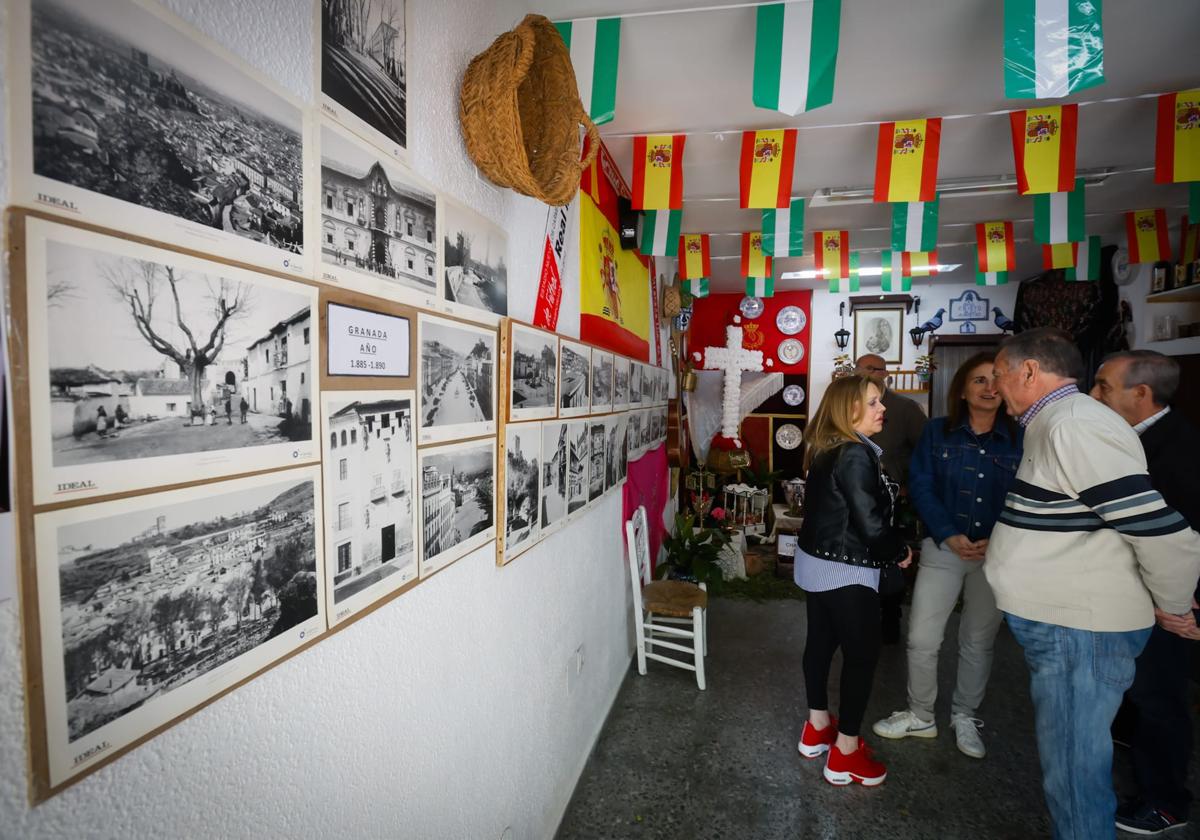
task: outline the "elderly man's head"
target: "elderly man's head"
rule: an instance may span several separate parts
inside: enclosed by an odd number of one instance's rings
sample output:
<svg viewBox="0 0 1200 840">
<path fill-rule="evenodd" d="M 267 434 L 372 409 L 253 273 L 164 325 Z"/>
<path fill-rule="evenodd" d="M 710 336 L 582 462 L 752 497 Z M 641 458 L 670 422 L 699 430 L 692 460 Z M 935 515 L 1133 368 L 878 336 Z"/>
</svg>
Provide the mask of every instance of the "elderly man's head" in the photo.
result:
<svg viewBox="0 0 1200 840">
<path fill-rule="evenodd" d="M 1169 405 L 1178 388 L 1180 375 L 1179 365 L 1174 359 L 1154 351 L 1139 350 L 1116 353 L 1106 359 L 1098 371 L 1091 395 L 1119 414 L 1131 425 L 1136 425 Z"/>
<path fill-rule="evenodd" d="M 888 374 L 885 360 L 877 354 L 865 354 L 857 359 L 854 370 L 855 374 L 867 377 L 877 382 L 881 388 L 885 387 Z"/>
<path fill-rule="evenodd" d="M 1072 336 L 1064 330 L 1044 326 L 1011 336 L 1002 343 L 994 364 L 993 373 L 994 384 L 1011 416 L 1020 416 L 1042 397 L 1061 386 L 1074 382 L 1081 376 L 1083 368 L 1082 358 Z"/>
</svg>

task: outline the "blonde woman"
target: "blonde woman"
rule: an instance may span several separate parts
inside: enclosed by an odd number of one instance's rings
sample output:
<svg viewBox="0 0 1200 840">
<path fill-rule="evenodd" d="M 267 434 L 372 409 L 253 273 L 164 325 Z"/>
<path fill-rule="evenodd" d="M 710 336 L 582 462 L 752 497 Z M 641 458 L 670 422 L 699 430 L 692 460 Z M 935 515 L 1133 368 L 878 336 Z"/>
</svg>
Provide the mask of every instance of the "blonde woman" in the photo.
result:
<svg viewBox="0 0 1200 840">
<path fill-rule="evenodd" d="M 885 410 L 880 387 L 869 378 L 855 375 L 838 379 L 829 386 L 807 430 L 805 518 L 799 535 L 795 566 L 795 583 L 807 592 L 807 635 L 803 664 L 809 711 L 798 749 L 808 759 L 828 753 L 823 776 L 834 785 L 879 785 L 886 777 L 886 767 L 873 756 L 859 734 L 870 693 L 880 645 L 879 598 L 881 571 L 909 566 L 912 554 L 891 522 L 897 486 L 885 475 L 880 463 L 881 449 L 868 438 L 882 429 Z M 827 686 L 833 655 L 840 646 L 842 653 L 840 720 L 829 715 Z"/>
</svg>

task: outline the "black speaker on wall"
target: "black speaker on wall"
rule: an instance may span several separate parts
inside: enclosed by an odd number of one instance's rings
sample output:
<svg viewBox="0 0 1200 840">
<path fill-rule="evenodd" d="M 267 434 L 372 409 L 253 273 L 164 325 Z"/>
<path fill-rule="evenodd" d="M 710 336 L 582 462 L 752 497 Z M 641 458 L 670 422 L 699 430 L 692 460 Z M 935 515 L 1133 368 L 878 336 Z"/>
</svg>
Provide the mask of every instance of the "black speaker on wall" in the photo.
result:
<svg viewBox="0 0 1200 840">
<path fill-rule="evenodd" d="M 640 213 L 634 210 L 630 199 L 618 196 L 618 230 L 621 247 L 626 250 L 635 248 L 637 244 L 637 230 Z"/>
</svg>

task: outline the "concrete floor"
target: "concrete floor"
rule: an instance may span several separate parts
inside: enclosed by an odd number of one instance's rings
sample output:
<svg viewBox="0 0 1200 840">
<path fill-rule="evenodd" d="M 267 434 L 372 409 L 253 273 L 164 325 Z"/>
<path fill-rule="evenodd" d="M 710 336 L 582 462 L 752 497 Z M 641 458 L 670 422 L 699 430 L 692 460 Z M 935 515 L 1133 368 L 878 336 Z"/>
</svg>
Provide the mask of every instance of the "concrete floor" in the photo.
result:
<svg viewBox="0 0 1200 840">
<path fill-rule="evenodd" d="M 1033 733 L 1027 671 L 1019 647 L 1006 628 L 1001 628 L 989 693 L 980 712 L 988 756 L 980 762 L 958 753 L 948 721 L 956 655 L 957 613 L 950 618 L 941 666 L 937 740 L 884 741 L 869 732 L 870 723 L 905 705 L 906 668 L 904 643 L 883 648 L 864 733 L 890 772 L 881 788 L 835 788 L 822 779 L 823 760 L 804 760 L 795 749 L 806 712 L 800 663 L 805 625 L 804 602 L 714 599 L 710 606 L 708 689 L 700 693 L 690 672 L 651 662 L 646 677 L 639 676 L 633 663 L 558 831 L 559 840 L 647 838 L 756 840 L 770 838 L 845 838 L 1015 840 L 1050 836 Z M 1200 836 L 1200 820 L 1167 835 L 1174 840 Z M 1194 758 L 1192 780 L 1200 779 Z M 830 690 L 836 708 L 836 680 Z"/>
</svg>

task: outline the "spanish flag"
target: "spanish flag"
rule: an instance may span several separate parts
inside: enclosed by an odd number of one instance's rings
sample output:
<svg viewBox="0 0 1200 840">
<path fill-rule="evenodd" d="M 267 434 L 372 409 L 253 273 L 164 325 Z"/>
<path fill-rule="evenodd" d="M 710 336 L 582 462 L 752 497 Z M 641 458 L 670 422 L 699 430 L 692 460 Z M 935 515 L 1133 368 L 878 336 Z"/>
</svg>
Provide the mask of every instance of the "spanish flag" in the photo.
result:
<svg viewBox="0 0 1200 840">
<path fill-rule="evenodd" d="M 1100 280 L 1101 258 L 1102 250 L 1100 236 L 1088 236 L 1086 242 L 1078 243 L 1081 247 L 1077 249 L 1075 257 L 1075 265 L 1064 272 L 1064 279 L 1069 282 L 1094 282 Z"/>
<path fill-rule="evenodd" d="M 879 126 L 874 201 L 879 202 L 930 202 L 935 200 L 941 118 L 925 119 L 884 123 Z"/>
<path fill-rule="evenodd" d="M 1019 193 L 1023 195 L 1048 193 L 1069 192 L 1075 188 L 1078 106 L 1073 104 L 1016 111 L 1009 114 Z"/>
<path fill-rule="evenodd" d="M 1076 264 L 1079 243 L 1075 242 L 1068 243 L 1042 244 L 1043 266 L 1044 270 L 1074 268 Z"/>
<path fill-rule="evenodd" d="M 819 278 L 846 278 L 850 276 L 850 255 L 848 230 L 832 230 L 830 231 L 818 231 L 814 232 L 814 265 Z"/>
<path fill-rule="evenodd" d="M 752 278 L 772 278 L 772 257 L 764 254 L 762 243 L 763 237 L 760 231 L 742 233 L 741 272 L 743 277 Z"/>
<path fill-rule="evenodd" d="M 1155 182 L 1162 183 L 1200 181 L 1200 88 L 1175 93 L 1163 94 L 1158 99 Z"/>
<path fill-rule="evenodd" d="M 1165 210 L 1160 208 L 1132 211 L 1125 214 L 1128 241 L 1129 263 L 1153 262 L 1170 259 L 1171 251 Z"/>
<path fill-rule="evenodd" d="M 780 130 L 750 131 L 743 132 L 740 161 L 740 207 L 745 208 L 787 208 L 790 204 L 798 129 L 784 129 Z"/>
<path fill-rule="evenodd" d="M 856 252 L 849 256 L 848 277 L 830 277 L 828 281 L 828 292 L 833 293 L 839 293 L 843 291 L 852 292 L 860 292 L 860 255 Z M 843 279 L 848 281 L 843 289 Z"/>
<path fill-rule="evenodd" d="M 936 250 L 921 252 L 901 252 L 901 272 L 903 277 L 920 277 L 933 276 L 937 274 L 938 260 Z"/>
<path fill-rule="evenodd" d="M 681 209 L 682 205 L 683 187 L 683 173 L 682 162 L 686 135 L 648 135 L 634 137 L 634 180 L 632 192 L 633 210 Z"/>
<path fill-rule="evenodd" d="M 1006 272 L 1015 269 L 1014 239 L 1012 222 L 1002 221 L 995 221 L 976 224 L 977 247 L 979 271 L 983 273 Z"/>
<path fill-rule="evenodd" d="M 680 237 L 678 252 L 678 269 L 681 279 L 697 279 L 710 277 L 711 267 L 708 234 L 685 234 Z"/>
</svg>

